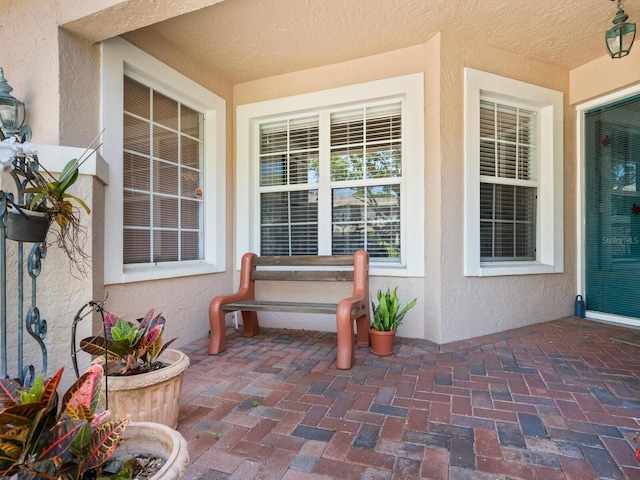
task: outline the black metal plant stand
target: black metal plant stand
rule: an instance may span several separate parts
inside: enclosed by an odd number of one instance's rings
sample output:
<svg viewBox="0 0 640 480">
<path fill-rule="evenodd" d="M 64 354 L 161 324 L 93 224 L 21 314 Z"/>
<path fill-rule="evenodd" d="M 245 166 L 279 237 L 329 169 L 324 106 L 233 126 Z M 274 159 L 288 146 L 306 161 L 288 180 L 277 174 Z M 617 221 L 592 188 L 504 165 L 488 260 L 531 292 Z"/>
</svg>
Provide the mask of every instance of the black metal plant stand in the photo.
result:
<svg viewBox="0 0 640 480">
<path fill-rule="evenodd" d="M 74 371 L 76 378 L 79 378 L 80 374 L 77 362 L 77 355 L 78 351 L 76 338 L 77 324 L 86 317 L 91 315 L 94 311 L 100 314 L 102 320 L 105 350 L 104 354 L 105 370 L 108 363 L 107 341 L 106 330 L 104 327 L 104 310 L 103 306 L 106 300 L 106 299 L 100 302 L 92 300 L 88 302 L 79 309 L 75 316 L 72 324 L 71 341 L 71 355 Z M 108 411 L 108 375 L 104 374 L 105 403 L 104 408 Z"/>
<path fill-rule="evenodd" d="M 24 329 L 34 339 L 40 348 L 41 356 L 41 367 L 38 371 L 45 376 L 47 369 L 48 355 L 44 340 L 47 334 L 47 321 L 41 317 L 37 302 L 37 277 L 41 274 L 42 261 L 46 256 L 47 251 L 45 243 L 32 244 L 25 263 L 25 242 L 17 241 L 17 250 L 16 266 L 17 273 L 16 290 L 17 302 L 15 318 L 16 324 L 16 339 L 8 338 L 7 285 L 7 248 L 8 244 L 5 232 L 8 223 L 9 205 L 14 204 L 14 196 L 11 192 L 0 191 L 0 376 L 9 378 L 8 343 L 17 342 L 17 358 L 15 362 L 16 373 L 11 375 L 25 385 L 32 385 L 36 375 L 36 368 L 33 362 L 25 366 L 24 357 Z M 19 192 L 26 184 L 27 178 L 21 178 L 20 174 L 15 171 L 11 173 Z M 29 282 L 31 289 L 31 302 L 25 313 L 25 289 L 29 287 Z M 23 203 L 22 195 L 18 194 L 19 203 Z M 36 361 L 31 357 L 30 362 Z M 25 277 L 25 268 L 28 277 Z"/>
</svg>

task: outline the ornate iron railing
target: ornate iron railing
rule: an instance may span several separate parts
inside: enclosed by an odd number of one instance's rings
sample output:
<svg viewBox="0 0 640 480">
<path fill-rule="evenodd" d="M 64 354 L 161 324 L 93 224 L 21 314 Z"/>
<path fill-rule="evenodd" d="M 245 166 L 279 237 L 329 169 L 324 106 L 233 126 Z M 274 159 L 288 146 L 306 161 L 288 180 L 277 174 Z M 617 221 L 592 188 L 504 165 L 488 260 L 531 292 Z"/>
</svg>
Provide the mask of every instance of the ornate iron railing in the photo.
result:
<svg viewBox="0 0 640 480">
<path fill-rule="evenodd" d="M 42 262 L 47 252 L 45 243 L 32 244 L 25 262 L 25 242 L 8 240 L 4 234 L 8 224 L 9 206 L 14 204 L 14 194 L 0 190 L 0 332 L 0 376 L 16 378 L 25 385 L 32 385 L 36 372 L 46 374 L 48 358 L 47 350 L 44 343 L 47 333 L 47 321 L 42 318 L 37 303 L 37 279 L 41 272 Z M 16 284 L 9 288 L 8 279 L 7 248 L 9 242 L 17 244 L 16 267 Z M 32 355 L 26 365 L 24 357 L 25 345 L 25 329 L 40 349 L 41 365 L 38 369 L 35 365 L 36 361 Z M 16 312 L 8 316 L 8 294 L 16 295 Z M 24 186 L 26 180 L 20 177 L 18 172 L 11 172 L 19 192 Z M 17 358 L 8 359 L 9 342 L 16 342 Z M 25 288 L 29 287 L 29 279 L 31 288 L 30 297 L 30 305 L 26 309 L 25 302 Z M 22 194 L 18 193 L 18 203 L 23 205 L 24 199 Z M 9 328 L 8 322 L 15 320 L 15 331 Z"/>
</svg>

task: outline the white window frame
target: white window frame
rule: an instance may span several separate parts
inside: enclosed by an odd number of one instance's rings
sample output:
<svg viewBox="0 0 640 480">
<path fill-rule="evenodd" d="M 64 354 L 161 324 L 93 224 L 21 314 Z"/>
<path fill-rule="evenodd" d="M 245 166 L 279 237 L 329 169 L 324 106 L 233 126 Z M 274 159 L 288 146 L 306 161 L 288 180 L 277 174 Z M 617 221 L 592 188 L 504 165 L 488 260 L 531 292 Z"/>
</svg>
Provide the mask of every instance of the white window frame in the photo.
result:
<svg viewBox="0 0 640 480">
<path fill-rule="evenodd" d="M 403 167 L 401 217 L 402 241 L 400 262 L 371 262 L 370 275 L 401 276 L 424 276 L 424 79 L 422 73 L 397 77 L 238 106 L 236 110 L 237 118 L 236 129 L 237 133 L 236 212 L 236 268 L 239 268 L 241 257 L 245 252 L 258 252 L 260 244 L 260 219 L 259 164 L 251 159 L 257 159 L 259 123 L 268 118 L 280 116 L 295 116 L 304 112 L 308 114 L 317 110 L 380 101 L 387 99 L 401 99 L 402 105 Z M 319 232 L 319 254 L 330 254 L 329 243 L 321 240 L 331 232 Z"/>
<path fill-rule="evenodd" d="M 465 220 L 464 243 L 464 276 L 487 276 L 560 273 L 564 271 L 563 245 L 563 93 L 550 89 L 466 67 L 464 71 L 465 81 Z M 536 259 L 531 261 L 481 262 L 480 254 L 480 99 L 488 96 L 494 101 L 517 105 L 538 112 L 538 161 L 536 166 L 538 177 L 536 220 Z"/>
<path fill-rule="evenodd" d="M 102 154 L 109 166 L 109 177 L 105 195 L 104 252 L 104 284 L 116 284 L 220 272 L 225 270 L 226 242 L 226 181 L 226 101 L 175 70 L 120 38 L 114 38 L 101 43 L 102 61 L 101 69 L 102 81 L 101 96 L 103 139 Z M 123 265 L 123 84 L 125 75 L 143 83 L 174 99 L 204 114 L 204 137 L 205 149 L 203 153 L 204 183 L 203 187 L 204 229 L 204 260 Z"/>
</svg>

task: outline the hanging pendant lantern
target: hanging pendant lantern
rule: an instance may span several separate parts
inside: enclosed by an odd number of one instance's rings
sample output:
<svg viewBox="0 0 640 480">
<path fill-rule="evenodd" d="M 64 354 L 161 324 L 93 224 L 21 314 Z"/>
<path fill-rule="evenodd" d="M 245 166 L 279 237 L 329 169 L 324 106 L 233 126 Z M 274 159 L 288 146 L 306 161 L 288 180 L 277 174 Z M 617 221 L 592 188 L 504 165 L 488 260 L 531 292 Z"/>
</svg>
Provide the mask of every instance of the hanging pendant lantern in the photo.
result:
<svg viewBox="0 0 640 480">
<path fill-rule="evenodd" d="M 25 108 L 23 102 L 9 94 L 13 89 L 8 83 L 4 75 L 3 69 L 0 66 L 0 128 L 3 132 L 5 137 L 10 137 L 17 133 L 23 125 L 25 118 Z"/>
<path fill-rule="evenodd" d="M 627 23 L 628 16 L 624 11 L 621 4 L 621 0 L 617 0 L 617 12 L 613 20 L 614 26 L 606 32 L 605 36 L 606 40 L 606 45 L 609 53 L 612 58 L 621 58 L 628 55 L 635 39 L 636 31 L 636 23 Z"/>
</svg>

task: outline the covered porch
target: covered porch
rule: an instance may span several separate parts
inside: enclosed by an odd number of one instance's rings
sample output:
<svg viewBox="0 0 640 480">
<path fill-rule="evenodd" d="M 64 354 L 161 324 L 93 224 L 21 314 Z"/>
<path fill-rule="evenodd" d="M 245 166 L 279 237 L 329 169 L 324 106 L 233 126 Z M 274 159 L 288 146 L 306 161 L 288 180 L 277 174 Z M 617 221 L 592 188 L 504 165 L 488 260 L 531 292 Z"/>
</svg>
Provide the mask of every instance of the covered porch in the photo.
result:
<svg viewBox="0 0 640 480">
<path fill-rule="evenodd" d="M 192 359 L 184 384 L 179 429 L 188 441 L 191 461 L 185 479 L 293 479 L 315 480 L 344 479 L 631 479 L 640 478 L 640 464 L 635 457 L 633 435 L 640 431 L 640 352 L 639 331 L 572 317 L 439 346 L 426 340 L 397 338 L 395 355 L 379 358 L 365 349 L 357 349 L 355 366 L 349 371 L 335 369 L 336 342 L 334 333 L 267 328 L 257 337 L 244 338 L 230 329 L 228 351 L 218 356 L 207 356 L 207 337 L 180 348 Z"/>
</svg>

